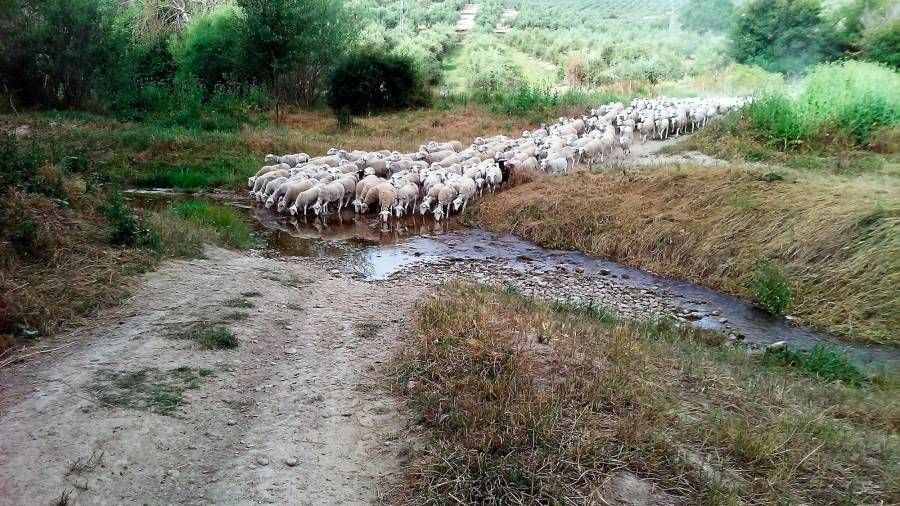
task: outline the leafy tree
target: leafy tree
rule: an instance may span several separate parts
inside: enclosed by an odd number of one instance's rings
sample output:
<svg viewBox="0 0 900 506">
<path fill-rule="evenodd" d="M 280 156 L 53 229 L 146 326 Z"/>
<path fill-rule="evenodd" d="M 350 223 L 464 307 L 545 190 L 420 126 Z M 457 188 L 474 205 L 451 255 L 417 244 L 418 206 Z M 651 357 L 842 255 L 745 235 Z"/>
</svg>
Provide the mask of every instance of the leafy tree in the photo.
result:
<svg viewBox="0 0 900 506">
<path fill-rule="evenodd" d="M 195 20 L 188 27 L 182 36 L 172 44 L 172 53 L 179 69 L 196 77 L 203 85 L 207 92 L 211 92 L 216 86 L 229 80 L 233 75 L 238 63 L 237 55 L 240 48 L 240 18 L 234 8 L 225 7 L 213 12 L 209 15 Z"/>
<path fill-rule="evenodd" d="M 826 40 L 823 20 L 821 16 L 821 6 L 818 0 L 752 0 L 743 7 L 732 32 L 732 54 L 738 62 L 757 65 L 771 71 L 787 73 L 795 73 L 801 71 L 809 65 L 823 60 L 825 49 L 823 45 Z"/>
<path fill-rule="evenodd" d="M 128 45 L 128 36 L 116 21 L 113 6 L 106 2 L 95 0 L 3 0 L 0 24 L 0 81 L 8 94 L 29 105 L 61 108 L 82 106 L 91 93 L 98 95 L 106 88 L 113 75 L 120 70 L 117 66 Z"/>
<path fill-rule="evenodd" d="M 424 86 L 412 60 L 406 57 L 395 55 L 358 53 L 345 58 L 331 73 L 328 80 L 329 90 L 327 98 L 328 105 L 337 113 L 368 114 L 385 110 L 393 110 L 411 107 L 423 96 Z"/>
<path fill-rule="evenodd" d="M 289 100 L 295 100 L 309 106 L 315 99 L 326 71 L 341 57 L 351 41 L 352 27 L 358 22 L 345 13 L 342 2 L 330 0 L 238 0 L 238 6 L 242 9 L 244 16 L 242 39 L 242 52 L 240 65 L 245 73 L 245 79 L 260 81 L 269 87 L 275 100 L 276 118 L 280 116 L 280 105 Z"/>
<path fill-rule="evenodd" d="M 730 30 L 735 19 L 735 7 L 732 0 L 688 0 L 683 6 L 679 15 L 682 26 L 691 30 L 703 33 L 710 31 L 719 32 L 726 32 Z"/>
<path fill-rule="evenodd" d="M 864 38 L 861 45 L 864 54 L 866 58 L 872 61 L 884 63 L 897 69 L 900 69 L 900 20 L 896 20 L 891 24 L 873 32 Z"/>
</svg>

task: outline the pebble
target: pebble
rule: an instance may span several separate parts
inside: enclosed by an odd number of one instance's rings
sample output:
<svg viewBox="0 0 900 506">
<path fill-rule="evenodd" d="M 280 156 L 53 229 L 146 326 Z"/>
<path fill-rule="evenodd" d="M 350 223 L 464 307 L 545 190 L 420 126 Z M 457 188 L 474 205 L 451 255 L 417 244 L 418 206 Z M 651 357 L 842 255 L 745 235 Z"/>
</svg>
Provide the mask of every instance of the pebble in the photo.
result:
<svg viewBox="0 0 900 506">
<path fill-rule="evenodd" d="M 291 457 L 285 460 L 285 464 L 290 467 L 294 467 L 298 465 L 299 461 L 295 458 Z"/>
<path fill-rule="evenodd" d="M 291 348 L 284 350 L 284 353 L 288 355 L 292 355 L 297 353 L 299 351 L 295 348 Z"/>
<path fill-rule="evenodd" d="M 231 419 L 226 421 L 226 425 L 231 426 L 237 425 L 235 424 L 237 423 L 235 420 Z"/>
<path fill-rule="evenodd" d="M 177 478 L 180 476 L 180 472 L 178 470 L 174 469 L 169 469 L 166 474 L 171 477 L 173 478 Z"/>
<path fill-rule="evenodd" d="M 261 466 L 265 466 L 269 465 L 269 460 L 266 458 L 262 456 L 257 456 L 256 459 L 256 463 Z"/>
</svg>

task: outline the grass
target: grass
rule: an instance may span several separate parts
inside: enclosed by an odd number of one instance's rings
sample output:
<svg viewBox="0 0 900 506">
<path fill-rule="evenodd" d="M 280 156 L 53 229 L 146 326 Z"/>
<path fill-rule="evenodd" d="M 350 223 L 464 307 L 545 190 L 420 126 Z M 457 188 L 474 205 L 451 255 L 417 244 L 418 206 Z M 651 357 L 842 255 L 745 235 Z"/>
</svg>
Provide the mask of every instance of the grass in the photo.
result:
<svg viewBox="0 0 900 506">
<path fill-rule="evenodd" d="M 235 308 L 251 308 L 255 305 L 249 300 L 243 297 L 235 297 L 227 299 L 223 302 L 224 307 Z"/>
<path fill-rule="evenodd" d="M 214 231 L 222 243 L 236 248 L 245 249 L 253 243 L 253 236 L 249 226 L 241 217 L 238 212 L 233 208 L 200 200 L 181 201 L 173 206 L 173 213 Z"/>
<path fill-rule="evenodd" d="M 801 368 L 771 366 L 766 359 L 709 339 L 707 332 L 668 323 L 604 322 L 585 314 L 479 286 L 454 284 L 418 305 L 416 332 L 397 360 L 397 390 L 406 392 L 415 423 L 423 427 L 422 435 L 408 446 L 407 480 L 396 501 L 417 504 L 596 504 L 615 496 L 622 483 L 642 483 L 655 492 L 636 503 L 733 504 L 872 504 L 897 502 L 900 492 L 896 479 L 900 442 L 897 437 L 898 385 L 896 378 L 883 383 L 858 383 L 807 376 Z"/>
<path fill-rule="evenodd" d="M 837 380 L 848 384 L 858 386 L 869 380 L 860 368 L 852 362 L 847 355 L 839 350 L 827 346 L 817 345 L 808 351 L 802 350 L 795 350 L 785 347 L 766 351 L 763 362 L 775 365 L 790 366 L 825 380 Z"/>
<path fill-rule="evenodd" d="M 239 345 L 239 340 L 233 331 L 221 325 L 211 322 L 199 322 L 185 325 L 177 329 L 170 333 L 170 337 L 177 339 L 185 339 L 195 341 L 204 349 L 236 349 Z"/>
<path fill-rule="evenodd" d="M 865 174 L 851 178 L 784 169 L 779 172 L 785 179 L 766 181 L 769 170 L 736 164 L 728 168 L 676 165 L 650 169 L 625 177 L 613 171 L 593 174 L 584 173 L 542 179 L 514 187 L 498 197 L 486 197 L 463 218 L 469 224 L 516 234 L 546 247 L 579 250 L 650 271 L 688 280 L 752 300 L 752 276 L 760 257 L 779 265 L 790 285 L 790 304 L 785 310 L 801 322 L 856 340 L 899 344 L 896 328 L 900 327 L 900 222 L 900 185 L 895 179 Z"/>
<path fill-rule="evenodd" d="M 88 458 L 79 457 L 69 463 L 65 474 L 66 476 L 79 475 L 86 471 L 90 471 L 100 465 L 104 456 L 104 452 L 95 450 Z"/>
<path fill-rule="evenodd" d="M 115 371 L 105 370 L 99 371 L 92 389 L 100 402 L 106 405 L 147 411 L 166 416 L 174 416 L 178 409 L 186 404 L 183 395 L 186 390 L 197 389 L 206 378 L 214 374 L 210 369 L 196 369 L 188 367 L 180 367 L 172 370 L 146 369 L 131 371 Z"/>
</svg>

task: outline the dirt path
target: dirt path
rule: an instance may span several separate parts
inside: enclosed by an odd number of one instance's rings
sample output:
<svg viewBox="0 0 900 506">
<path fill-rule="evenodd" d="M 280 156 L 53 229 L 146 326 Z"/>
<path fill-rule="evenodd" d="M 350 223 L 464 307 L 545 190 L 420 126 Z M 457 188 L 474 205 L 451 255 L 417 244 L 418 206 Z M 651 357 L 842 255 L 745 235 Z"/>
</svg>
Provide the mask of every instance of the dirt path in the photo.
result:
<svg viewBox="0 0 900 506">
<path fill-rule="evenodd" d="M 360 282 L 339 271 L 343 260 L 278 260 L 210 248 L 207 260 L 172 262 L 141 278 L 132 299 L 80 330 L 50 340 L 69 347 L 0 369 L 0 504 L 49 504 L 67 490 L 76 504 L 371 504 L 396 479 L 401 421 L 394 397 L 389 394 L 389 361 L 404 332 L 413 304 L 422 292 L 409 284 Z M 241 341 L 237 350 L 204 350 L 191 340 L 165 337 L 188 322 L 221 318 L 243 312 L 245 320 L 227 324 Z"/>
</svg>

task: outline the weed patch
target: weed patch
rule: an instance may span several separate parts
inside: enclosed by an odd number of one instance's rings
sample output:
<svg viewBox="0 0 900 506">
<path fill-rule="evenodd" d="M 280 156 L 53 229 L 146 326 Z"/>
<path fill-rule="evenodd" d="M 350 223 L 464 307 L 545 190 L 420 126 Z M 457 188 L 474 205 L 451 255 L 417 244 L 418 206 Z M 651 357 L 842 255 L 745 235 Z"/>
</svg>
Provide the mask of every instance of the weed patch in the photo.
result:
<svg viewBox="0 0 900 506">
<path fill-rule="evenodd" d="M 223 302 L 224 307 L 235 308 L 251 308 L 255 305 L 249 300 L 243 297 L 235 297 L 227 299 Z"/>
<path fill-rule="evenodd" d="M 194 369 L 187 366 L 171 370 L 145 369 L 134 371 L 113 371 L 107 370 L 99 371 L 92 387 L 98 400 L 105 405 L 142 410 L 172 417 L 186 402 L 182 396 L 186 390 L 199 388 L 204 379 L 212 375 L 213 371 L 206 369 Z"/>
<path fill-rule="evenodd" d="M 852 363 L 847 355 L 834 348 L 820 345 L 816 345 L 810 351 L 796 350 L 786 347 L 773 350 L 767 350 L 764 356 L 764 362 L 768 364 L 793 367 L 806 373 L 829 381 L 838 380 L 851 385 L 858 386 L 869 380 L 859 367 Z"/>
<path fill-rule="evenodd" d="M 171 337 L 177 339 L 185 339 L 195 341 L 204 349 L 236 349 L 239 345 L 239 341 L 234 332 L 223 326 L 207 322 L 190 324 L 170 334 Z"/>
</svg>

